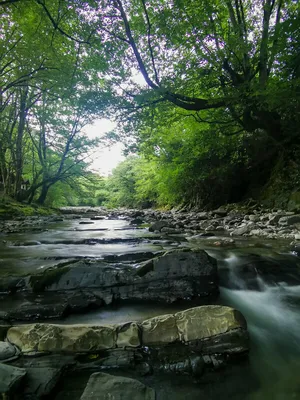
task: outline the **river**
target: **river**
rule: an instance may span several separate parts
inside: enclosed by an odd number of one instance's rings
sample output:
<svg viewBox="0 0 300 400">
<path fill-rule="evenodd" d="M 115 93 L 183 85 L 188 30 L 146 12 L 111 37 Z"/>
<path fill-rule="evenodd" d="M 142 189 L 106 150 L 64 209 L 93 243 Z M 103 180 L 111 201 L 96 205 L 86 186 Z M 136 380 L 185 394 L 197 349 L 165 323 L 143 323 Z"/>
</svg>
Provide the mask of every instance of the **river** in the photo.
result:
<svg viewBox="0 0 300 400">
<path fill-rule="evenodd" d="M 241 266 L 253 261 L 257 255 L 268 258 L 267 267 L 273 261 L 278 265 L 299 267 L 299 258 L 288 250 L 288 242 L 247 240 L 243 238 L 237 239 L 234 247 L 225 250 L 215 248 L 204 238 L 198 241 L 187 241 L 185 235 L 172 235 L 164 236 L 149 232 L 147 228 L 131 226 L 125 219 L 101 219 L 92 221 L 87 217 L 79 219 L 67 219 L 40 225 L 39 230 L 34 230 L 25 224 L 22 232 L 13 232 L 1 235 L 0 254 L 0 270 L 2 276 L 9 274 L 22 275 L 49 268 L 60 260 L 87 258 L 102 259 L 107 256 L 148 252 L 159 253 L 164 250 L 183 247 L 199 247 L 207 250 L 209 254 L 217 259 L 220 273 L 225 272 L 224 286 L 221 278 L 220 296 L 217 303 L 231 306 L 241 311 L 246 318 L 251 340 L 251 347 L 249 361 L 208 377 L 199 383 L 183 377 L 175 379 L 169 375 L 157 378 L 145 377 L 145 382 L 155 387 L 158 393 L 158 399 L 227 399 L 270 400 L 300 399 L 299 367 L 300 363 L 300 286 L 284 279 L 285 275 L 280 272 L 276 277 L 276 268 L 271 271 L 272 279 L 266 274 L 268 278 L 252 276 L 250 288 L 247 272 L 245 278 L 240 274 Z M 129 305 L 121 307 L 109 307 L 77 315 L 71 315 L 59 322 L 67 324 L 76 323 L 114 323 L 145 319 L 157 315 L 177 311 L 185 307 L 176 305 L 147 304 Z M 75 377 L 70 375 L 63 385 L 57 399 L 77 398 L 71 388 Z M 80 392 L 81 386 L 77 382 L 78 388 L 76 393 Z M 81 376 L 82 382 L 87 379 Z"/>
</svg>

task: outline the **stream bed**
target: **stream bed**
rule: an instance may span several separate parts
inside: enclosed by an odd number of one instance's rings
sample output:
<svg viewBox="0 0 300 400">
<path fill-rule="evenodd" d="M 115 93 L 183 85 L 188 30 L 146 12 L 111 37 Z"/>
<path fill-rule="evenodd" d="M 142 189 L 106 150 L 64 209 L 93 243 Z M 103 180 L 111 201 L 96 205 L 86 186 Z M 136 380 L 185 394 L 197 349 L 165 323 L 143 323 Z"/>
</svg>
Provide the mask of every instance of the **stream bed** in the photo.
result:
<svg viewBox="0 0 300 400">
<path fill-rule="evenodd" d="M 188 240 L 187 235 L 151 233 L 145 225 L 131 225 L 129 220 L 116 217 L 94 220 L 87 217 L 68 219 L 43 223 L 35 231 L 29 226 L 24 225 L 21 231 L 2 233 L 0 237 L 0 276 L 29 274 L 46 270 L 59 261 L 86 259 L 104 260 L 115 257 L 125 262 L 137 263 L 149 254 L 156 255 L 169 250 L 188 247 L 205 249 L 211 257 L 217 258 L 220 275 L 220 295 L 215 304 L 229 305 L 239 310 L 245 316 L 250 334 L 251 348 L 248 361 L 207 376 L 202 381 L 196 381 L 189 377 L 179 377 L 166 374 L 142 377 L 143 382 L 156 389 L 158 400 L 208 399 L 215 400 L 219 399 L 276 400 L 300 399 L 300 382 L 299 378 L 300 356 L 300 287 L 297 283 L 300 260 L 296 255 L 289 251 L 288 241 L 246 239 L 242 237 L 235 240 L 234 246 L 224 249 L 212 245 L 212 239 L 203 237 L 196 240 Z M 52 321 L 64 324 L 108 324 L 132 321 L 141 321 L 157 315 L 173 313 L 188 308 L 185 304 L 173 304 L 149 303 L 133 304 L 129 303 L 122 306 L 114 305 L 78 314 L 72 314 L 63 319 Z M 66 377 L 57 394 L 56 399 L 79 399 L 89 375 L 82 372 Z M 264 272 L 260 276 L 251 272 L 258 269 Z M 222 236 L 218 232 L 213 240 L 218 241 Z M 265 261 L 262 267 L 261 256 Z"/>
</svg>

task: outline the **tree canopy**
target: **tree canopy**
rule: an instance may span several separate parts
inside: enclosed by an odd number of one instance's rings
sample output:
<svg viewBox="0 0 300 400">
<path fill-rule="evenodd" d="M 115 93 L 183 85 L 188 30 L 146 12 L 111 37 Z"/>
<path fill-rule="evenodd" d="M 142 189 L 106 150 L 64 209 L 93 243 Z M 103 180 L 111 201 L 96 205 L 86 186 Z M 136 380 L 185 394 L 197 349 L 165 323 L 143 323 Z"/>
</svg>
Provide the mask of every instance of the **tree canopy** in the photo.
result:
<svg viewBox="0 0 300 400">
<path fill-rule="evenodd" d="M 264 167 L 268 170 L 261 179 L 261 183 L 269 177 L 272 167 L 283 154 L 293 148 L 293 156 L 296 163 L 299 143 L 300 53 L 300 3 L 295 0 L 153 0 L 65 0 L 0 0 L 1 22 L 0 73 L 1 84 L 0 109 L 2 114 L 0 139 L 1 178 L 6 187 L 14 186 L 14 194 L 18 193 L 25 163 L 25 151 L 34 154 L 36 167 L 33 178 L 34 184 L 30 199 L 38 193 L 39 199 L 50 181 L 55 182 L 62 161 L 66 168 L 64 152 L 68 149 L 71 165 L 78 165 L 77 151 L 69 152 L 69 146 L 82 147 L 80 139 L 73 141 L 74 125 L 80 116 L 82 124 L 102 115 L 118 121 L 118 129 L 109 138 L 124 141 L 130 151 L 137 152 L 165 170 L 177 169 L 192 179 L 195 194 L 189 196 L 196 197 L 205 191 L 200 181 L 209 181 L 213 170 L 221 176 L 226 169 L 230 181 L 239 170 L 250 185 L 252 175 Z M 54 143 L 64 142 L 56 155 L 61 160 L 53 161 Z M 236 197 L 232 191 L 223 201 L 229 201 Z M 46 140 L 46 131 L 49 138 L 56 134 L 56 139 Z M 182 193 L 189 193 L 182 185 Z"/>
</svg>

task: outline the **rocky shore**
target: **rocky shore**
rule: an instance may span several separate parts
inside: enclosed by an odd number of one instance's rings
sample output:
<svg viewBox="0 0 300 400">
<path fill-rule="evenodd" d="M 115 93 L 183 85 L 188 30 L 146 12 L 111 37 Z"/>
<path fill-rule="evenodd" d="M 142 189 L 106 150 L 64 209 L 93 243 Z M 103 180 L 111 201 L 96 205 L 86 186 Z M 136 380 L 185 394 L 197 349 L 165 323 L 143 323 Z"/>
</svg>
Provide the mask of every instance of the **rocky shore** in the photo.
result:
<svg viewBox="0 0 300 400">
<path fill-rule="evenodd" d="M 283 239 L 300 240 L 300 213 L 289 211 L 265 209 L 253 206 L 235 208 L 233 207 L 221 208 L 210 211 L 182 211 L 172 210 L 168 211 L 150 210 L 131 210 L 123 209 L 111 211 L 100 207 L 67 207 L 59 209 L 61 215 L 54 215 L 46 217 L 35 216 L 33 217 L 16 217 L 13 222 L 9 219 L 0 221 L 0 231 L 5 232 L 34 231 L 43 230 L 49 222 L 56 222 L 66 219 L 74 219 L 84 217 L 89 217 L 91 226 L 95 221 L 107 218 L 113 219 L 121 216 L 130 220 L 133 225 L 150 224 L 149 231 L 156 231 L 168 234 L 177 234 L 184 233 L 190 235 L 200 233 L 209 234 L 218 232 L 233 237 L 241 236 L 248 237 L 259 237 L 271 239 Z M 81 224 L 88 224 L 87 220 Z"/>
</svg>

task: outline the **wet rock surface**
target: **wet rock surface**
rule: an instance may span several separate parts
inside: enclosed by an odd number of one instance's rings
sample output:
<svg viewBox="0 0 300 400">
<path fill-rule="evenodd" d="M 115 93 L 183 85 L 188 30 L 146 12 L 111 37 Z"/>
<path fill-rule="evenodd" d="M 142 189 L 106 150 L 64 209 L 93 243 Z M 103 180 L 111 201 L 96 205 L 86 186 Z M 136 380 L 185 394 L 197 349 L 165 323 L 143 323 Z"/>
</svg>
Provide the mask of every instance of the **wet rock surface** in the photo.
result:
<svg viewBox="0 0 300 400">
<path fill-rule="evenodd" d="M 7 335 L 7 340 L 18 347 L 23 353 L 42 352 L 73 352 L 77 353 L 92 352 L 118 348 L 133 348 L 145 346 L 162 345 L 177 343 L 186 345 L 235 330 L 242 330 L 247 338 L 245 319 L 239 312 L 231 308 L 222 306 L 213 305 L 193 308 L 174 314 L 160 316 L 149 319 L 141 323 L 129 322 L 125 324 L 100 326 L 39 324 L 21 325 L 9 328 Z M 234 345 L 229 352 L 235 352 Z M 246 346 L 242 351 L 248 351 Z"/>
<path fill-rule="evenodd" d="M 123 377 L 119 377 L 99 372 L 91 375 L 84 392 L 81 397 L 81 400 L 106 400 L 110 398 L 124 400 L 156 400 L 155 391 L 151 388 L 144 385 L 140 382 L 134 379 Z"/>
<path fill-rule="evenodd" d="M 8 398 L 12 395 L 18 390 L 20 385 L 26 374 L 26 370 L 24 369 L 1 363 L 0 364 L 0 392 L 2 396 L 3 399 Z"/>
<path fill-rule="evenodd" d="M 29 400 L 44 399 L 48 396 L 52 397 L 53 391 L 66 372 L 71 369 L 74 364 L 75 366 L 74 358 L 66 355 L 50 354 L 52 355 L 46 355 L 42 357 L 21 357 L 16 361 L 12 362 L 11 365 L 27 372 L 22 382 L 22 386 L 15 392 L 15 398 L 22 400 L 24 399 Z"/>
<path fill-rule="evenodd" d="M 11 361 L 17 358 L 18 358 L 19 354 L 20 353 L 18 348 L 17 348 L 12 344 L 8 342 L 6 342 L 0 341 L 0 362 L 4 362 Z"/>
<path fill-rule="evenodd" d="M 130 322 L 124 324 L 100 326 L 84 325 L 65 325 L 43 324 L 16 325 L 8 329 L 6 340 L 10 347 L 17 346 L 21 351 L 21 358 L 13 362 L 16 371 L 27 371 L 23 391 L 29 399 L 40 398 L 51 393 L 65 373 L 71 370 L 96 370 L 125 368 L 145 375 L 162 372 L 192 375 L 196 377 L 201 377 L 207 368 L 216 370 L 229 364 L 237 355 L 244 356 L 249 350 L 249 339 L 244 318 L 238 311 L 228 307 L 214 305 L 192 308 L 174 314 L 164 315 L 146 320 L 140 323 Z M 93 384 L 88 383 L 81 398 L 88 398 L 91 394 L 92 387 L 99 391 L 99 381 L 95 382 L 92 375 Z"/>
<path fill-rule="evenodd" d="M 58 318 L 71 312 L 76 312 L 92 306 L 99 307 L 114 301 L 135 300 L 172 302 L 182 300 L 214 296 L 218 295 L 218 279 L 216 262 L 203 251 L 178 251 L 166 252 L 163 256 L 153 258 L 146 263 L 138 266 L 132 266 L 119 264 L 115 265 L 99 261 L 83 261 L 75 262 L 55 268 L 50 268 L 43 272 L 15 279 L 3 278 L 1 285 L 3 292 L 15 298 L 24 298 L 24 303 L 16 302 L 16 307 L 0 313 L 2 319 L 11 320 L 29 320 L 43 318 Z M 51 303 L 46 302 L 51 299 Z"/>
</svg>

